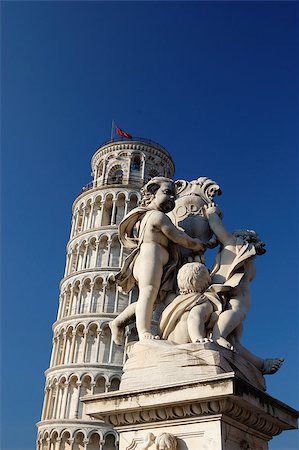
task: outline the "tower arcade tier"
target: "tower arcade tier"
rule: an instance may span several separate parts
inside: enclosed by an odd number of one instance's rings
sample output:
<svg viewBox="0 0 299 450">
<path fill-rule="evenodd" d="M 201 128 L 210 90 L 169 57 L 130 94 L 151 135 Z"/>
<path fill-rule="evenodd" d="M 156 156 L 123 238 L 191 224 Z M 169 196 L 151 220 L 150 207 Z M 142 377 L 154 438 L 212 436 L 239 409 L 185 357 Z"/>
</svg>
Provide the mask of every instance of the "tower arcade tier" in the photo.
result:
<svg viewBox="0 0 299 450">
<path fill-rule="evenodd" d="M 137 289 L 131 291 L 129 295 L 119 292 L 116 288 L 113 275 L 118 272 L 127 252 L 120 244 L 117 235 L 117 226 L 125 215 L 138 204 L 140 197 L 140 188 L 151 178 L 158 175 L 170 177 L 174 176 L 174 164 L 168 152 L 158 144 L 148 140 L 140 138 L 131 140 L 116 140 L 105 143 L 95 153 L 91 161 L 93 180 L 83 188 L 73 203 L 71 233 L 67 248 L 65 273 L 60 285 L 60 295 L 57 319 L 53 325 L 53 345 L 50 366 L 46 371 L 45 394 L 41 420 L 38 424 L 37 450 L 113 450 L 117 448 L 118 437 L 114 431 L 102 422 L 90 419 L 85 413 L 79 397 L 89 394 L 118 390 L 124 355 L 123 347 L 116 346 L 112 341 L 108 324 L 116 315 L 137 298 Z"/>
</svg>

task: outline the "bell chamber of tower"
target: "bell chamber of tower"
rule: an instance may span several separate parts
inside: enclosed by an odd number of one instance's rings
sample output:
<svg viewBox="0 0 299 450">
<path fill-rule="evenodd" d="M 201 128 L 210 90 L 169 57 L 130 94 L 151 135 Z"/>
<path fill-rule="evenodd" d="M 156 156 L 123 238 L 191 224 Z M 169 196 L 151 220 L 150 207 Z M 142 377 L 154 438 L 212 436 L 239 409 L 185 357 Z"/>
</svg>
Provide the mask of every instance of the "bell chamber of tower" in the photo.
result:
<svg viewBox="0 0 299 450">
<path fill-rule="evenodd" d="M 80 397 L 85 395 L 118 390 L 124 357 L 124 348 L 113 343 L 108 324 L 130 303 L 136 301 L 138 295 L 137 287 L 127 295 L 117 290 L 114 279 L 128 253 L 121 245 L 118 239 L 117 228 L 120 222 L 127 213 L 138 205 L 140 198 L 140 188 L 151 178 L 158 176 L 173 177 L 175 168 L 172 158 L 164 148 L 158 144 L 142 138 L 135 138 L 131 140 L 116 139 L 103 144 L 95 153 L 91 161 L 93 181 L 82 189 L 73 204 L 71 233 L 67 248 L 65 273 L 60 285 L 60 295 L 57 319 L 53 325 L 53 345 L 50 366 L 46 371 L 45 394 L 41 420 L 38 424 L 37 450 L 116 450 L 118 442 L 118 435 L 103 422 L 92 420 L 85 413 Z"/>
<path fill-rule="evenodd" d="M 143 186 L 150 178 L 157 176 L 162 176 L 171 177 L 174 173 L 174 164 L 168 152 L 160 145 L 150 141 L 146 142 L 134 141 L 122 141 L 110 142 L 100 147 L 94 155 L 92 159 L 92 172 L 94 180 L 93 187 L 108 185 L 117 185 L 121 184 L 130 186 L 139 187 Z"/>
</svg>

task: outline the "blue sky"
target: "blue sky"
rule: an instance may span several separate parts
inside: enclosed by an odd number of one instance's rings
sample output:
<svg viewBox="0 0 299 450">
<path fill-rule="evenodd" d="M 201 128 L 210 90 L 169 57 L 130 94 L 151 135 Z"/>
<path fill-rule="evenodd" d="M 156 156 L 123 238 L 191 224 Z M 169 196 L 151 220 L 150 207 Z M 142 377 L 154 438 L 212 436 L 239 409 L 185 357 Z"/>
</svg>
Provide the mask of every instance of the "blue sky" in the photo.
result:
<svg viewBox="0 0 299 450">
<path fill-rule="evenodd" d="M 1 2 L 2 35 L 1 86 L 2 106 L 2 197 L 2 446 L 2 450 L 28 450 L 34 448 L 36 432 L 34 423 L 39 420 L 43 399 L 44 379 L 43 372 L 49 365 L 52 337 L 51 326 L 56 317 L 60 280 L 63 276 L 66 244 L 69 237 L 72 203 L 82 186 L 90 182 L 90 160 L 97 147 L 110 137 L 111 120 L 133 135 L 146 137 L 162 143 L 172 155 L 177 167 L 175 179 L 191 179 L 207 175 L 222 185 L 223 195 L 219 199 L 227 228 L 255 228 L 267 244 L 267 253 L 257 260 L 257 275 L 252 287 L 252 307 L 245 323 L 244 344 L 262 357 L 283 356 L 287 359 L 281 371 L 268 379 L 268 393 L 298 409 L 299 405 L 298 390 L 298 181 L 298 2 Z M 270 449 L 293 450 L 299 447 L 298 432 L 284 432 L 270 443 Z"/>
</svg>

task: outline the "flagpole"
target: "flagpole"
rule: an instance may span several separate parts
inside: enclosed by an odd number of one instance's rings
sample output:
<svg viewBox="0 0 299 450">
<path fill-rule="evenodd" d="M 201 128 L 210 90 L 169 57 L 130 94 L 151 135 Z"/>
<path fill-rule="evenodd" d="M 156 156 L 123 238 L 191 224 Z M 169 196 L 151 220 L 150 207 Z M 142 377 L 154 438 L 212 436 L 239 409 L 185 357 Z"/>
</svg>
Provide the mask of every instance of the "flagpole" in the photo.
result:
<svg viewBox="0 0 299 450">
<path fill-rule="evenodd" d="M 111 128 L 111 142 L 113 139 L 114 130 L 115 126 L 115 122 L 113 118 Z"/>
</svg>

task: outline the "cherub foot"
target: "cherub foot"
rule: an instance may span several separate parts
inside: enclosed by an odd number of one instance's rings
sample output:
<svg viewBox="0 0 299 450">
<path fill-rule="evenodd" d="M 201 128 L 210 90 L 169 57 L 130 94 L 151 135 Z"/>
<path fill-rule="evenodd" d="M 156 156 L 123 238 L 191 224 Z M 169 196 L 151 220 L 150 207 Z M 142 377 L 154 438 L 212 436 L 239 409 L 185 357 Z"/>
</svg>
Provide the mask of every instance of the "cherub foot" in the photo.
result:
<svg viewBox="0 0 299 450">
<path fill-rule="evenodd" d="M 218 345 L 222 346 L 223 347 L 233 351 L 234 349 L 234 348 L 226 339 L 221 336 L 222 337 L 220 337 L 216 339 L 213 340 L 218 343 Z"/>
<path fill-rule="evenodd" d="M 111 332 L 112 339 L 116 345 L 121 345 L 123 344 L 124 336 L 124 330 L 123 328 L 118 326 L 115 320 L 114 320 L 110 322 L 109 321 L 109 325 Z"/>
<path fill-rule="evenodd" d="M 201 337 L 197 338 L 194 342 L 196 343 L 200 343 L 205 344 L 203 343 L 213 342 L 213 340 L 208 338 L 202 338 Z"/>
<path fill-rule="evenodd" d="M 139 335 L 139 340 L 158 340 L 161 338 L 157 335 L 153 335 L 152 333 L 148 332 L 144 332 Z"/>
<path fill-rule="evenodd" d="M 275 358 L 271 359 L 264 359 L 261 371 L 264 374 L 273 374 L 277 372 L 282 365 L 284 361 L 284 359 L 282 358 Z"/>
</svg>

